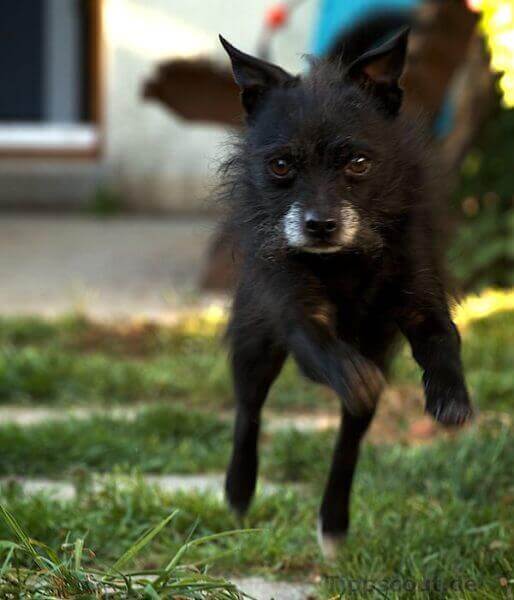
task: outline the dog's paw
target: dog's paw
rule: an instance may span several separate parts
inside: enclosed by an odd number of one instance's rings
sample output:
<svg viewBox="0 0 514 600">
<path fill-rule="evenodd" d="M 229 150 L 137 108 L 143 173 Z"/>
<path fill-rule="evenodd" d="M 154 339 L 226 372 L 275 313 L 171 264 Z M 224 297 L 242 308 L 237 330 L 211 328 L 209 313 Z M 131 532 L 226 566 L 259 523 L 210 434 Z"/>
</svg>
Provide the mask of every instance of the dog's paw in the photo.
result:
<svg viewBox="0 0 514 600">
<path fill-rule="evenodd" d="M 337 557 L 340 551 L 344 545 L 346 540 L 346 531 L 337 533 L 324 531 L 323 530 L 321 519 L 319 519 L 317 529 L 317 539 L 319 547 L 325 560 L 330 561 L 334 561 Z"/>
<path fill-rule="evenodd" d="M 256 476 L 255 469 L 236 461 L 231 463 L 227 473 L 225 484 L 225 494 L 226 500 L 230 508 L 239 518 L 243 518 L 247 512 L 252 501 L 255 489 L 256 481 Z"/>
<path fill-rule="evenodd" d="M 241 493 L 235 490 L 227 484 L 225 487 L 225 495 L 227 503 L 232 511 L 238 518 L 242 519 L 246 514 L 248 510 L 252 500 L 253 494 Z"/>
<path fill-rule="evenodd" d="M 474 412 L 464 382 L 452 383 L 441 381 L 429 380 L 426 384 L 426 412 L 433 416 L 435 420 L 446 426 L 460 426 L 473 418 Z"/>
<path fill-rule="evenodd" d="M 251 503 L 251 500 L 235 498 L 226 491 L 225 497 L 228 505 L 231 511 L 238 519 L 242 520 L 245 516 L 248 511 L 249 507 Z"/>
</svg>

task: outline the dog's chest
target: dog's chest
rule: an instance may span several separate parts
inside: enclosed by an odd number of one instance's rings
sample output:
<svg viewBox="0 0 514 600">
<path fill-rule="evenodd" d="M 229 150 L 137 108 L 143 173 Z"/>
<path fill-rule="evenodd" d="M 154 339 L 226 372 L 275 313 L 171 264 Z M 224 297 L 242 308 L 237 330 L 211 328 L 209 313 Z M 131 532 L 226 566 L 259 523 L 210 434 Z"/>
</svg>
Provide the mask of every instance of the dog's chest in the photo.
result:
<svg viewBox="0 0 514 600">
<path fill-rule="evenodd" d="M 366 264 L 356 261 L 349 261 L 344 268 L 332 273 L 330 277 L 325 280 L 325 288 L 327 292 L 329 301 L 335 312 L 338 334 L 347 339 L 355 339 L 359 337 L 359 333 L 371 314 L 376 314 L 380 309 L 383 284 L 380 276 Z"/>
</svg>

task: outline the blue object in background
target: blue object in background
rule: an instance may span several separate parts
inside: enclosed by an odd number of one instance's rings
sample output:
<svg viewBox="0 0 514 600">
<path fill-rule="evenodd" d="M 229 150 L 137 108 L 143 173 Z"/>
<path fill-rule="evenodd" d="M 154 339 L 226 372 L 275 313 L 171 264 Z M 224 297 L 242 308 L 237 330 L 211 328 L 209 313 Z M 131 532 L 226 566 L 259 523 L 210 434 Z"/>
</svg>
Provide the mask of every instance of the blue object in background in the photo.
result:
<svg viewBox="0 0 514 600">
<path fill-rule="evenodd" d="M 412 9 L 422 1 L 420 0 L 320 0 L 320 11 L 312 45 L 312 52 L 316 55 L 322 55 L 329 50 L 337 37 L 347 29 L 355 25 L 364 18 L 367 14 L 392 10 L 403 10 L 407 11 Z M 451 131 L 453 118 L 453 107 L 448 98 L 444 103 L 434 125 L 434 132 L 439 136 L 443 136 Z"/>
<path fill-rule="evenodd" d="M 353 26 L 369 13 L 384 12 L 390 10 L 409 10 L 419 4 L 421 0 L 321 0 L 319 17 L 314 37 L 312 51 L 316 55 L 321 55 L 329 49 L 337 36 L 341 34 L 344 30 Z"/>
</svg>

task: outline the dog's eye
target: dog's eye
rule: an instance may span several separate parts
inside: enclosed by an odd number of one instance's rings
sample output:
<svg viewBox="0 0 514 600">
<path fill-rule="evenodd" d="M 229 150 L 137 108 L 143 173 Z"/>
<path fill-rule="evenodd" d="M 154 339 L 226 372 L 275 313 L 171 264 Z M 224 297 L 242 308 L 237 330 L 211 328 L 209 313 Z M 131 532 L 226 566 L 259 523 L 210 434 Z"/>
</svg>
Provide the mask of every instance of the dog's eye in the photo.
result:
<svg viewBox="0 0 514 600">
<path fill-rule="evenodd" d="M 292 169 L 292 164 L 290 160 L 286 158 L 274 158 L 269 163 L 269 168 L 273 175 L 279 178 L 285 178 L 291 173 Z"/>
<path fill-rule="evenodd" d="M 349 162 L 345 166 L 345 172 L 350 175 L 361 176 L 367 173 L 371 167 L 371 160 L 365 156 L 361 155 L 357 155 L 352 157 Z"/>
</svg>

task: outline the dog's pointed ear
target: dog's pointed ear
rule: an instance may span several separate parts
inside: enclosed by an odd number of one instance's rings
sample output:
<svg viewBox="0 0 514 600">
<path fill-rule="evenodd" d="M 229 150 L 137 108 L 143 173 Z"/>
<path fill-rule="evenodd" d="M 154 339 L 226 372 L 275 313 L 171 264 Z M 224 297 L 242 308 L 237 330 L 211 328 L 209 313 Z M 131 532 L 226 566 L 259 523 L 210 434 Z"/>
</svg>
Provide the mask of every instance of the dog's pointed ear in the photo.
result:
<svg viewBox="0 0 514 600">
<path fill-rule="evenodd" d="M 284 86 L 294 81 L 297 79 L 278 66 L 244 53 L 233 46 L 220 35 L 219 38 L 221 43 L 231 60 L 234 78 L 241 91 L 241 97 L 242 103 L 247 115 L 250 120 L 266 95 L 270 90 L 277 87 Z"/>
<path fill-rule="evenodd" d="M 404 70 L 409 32 L 409 28 L 405 28 L 395 36 L 383 44 L 376 48 L 368 51 L 355 60 L 348 68 L 347 76 L 359 85 L 362 89 L 376 98 L 389 115 L 394 116 L 398 113 L 401 106 L 403 92 L 398 82 Z"/>
</svg>

